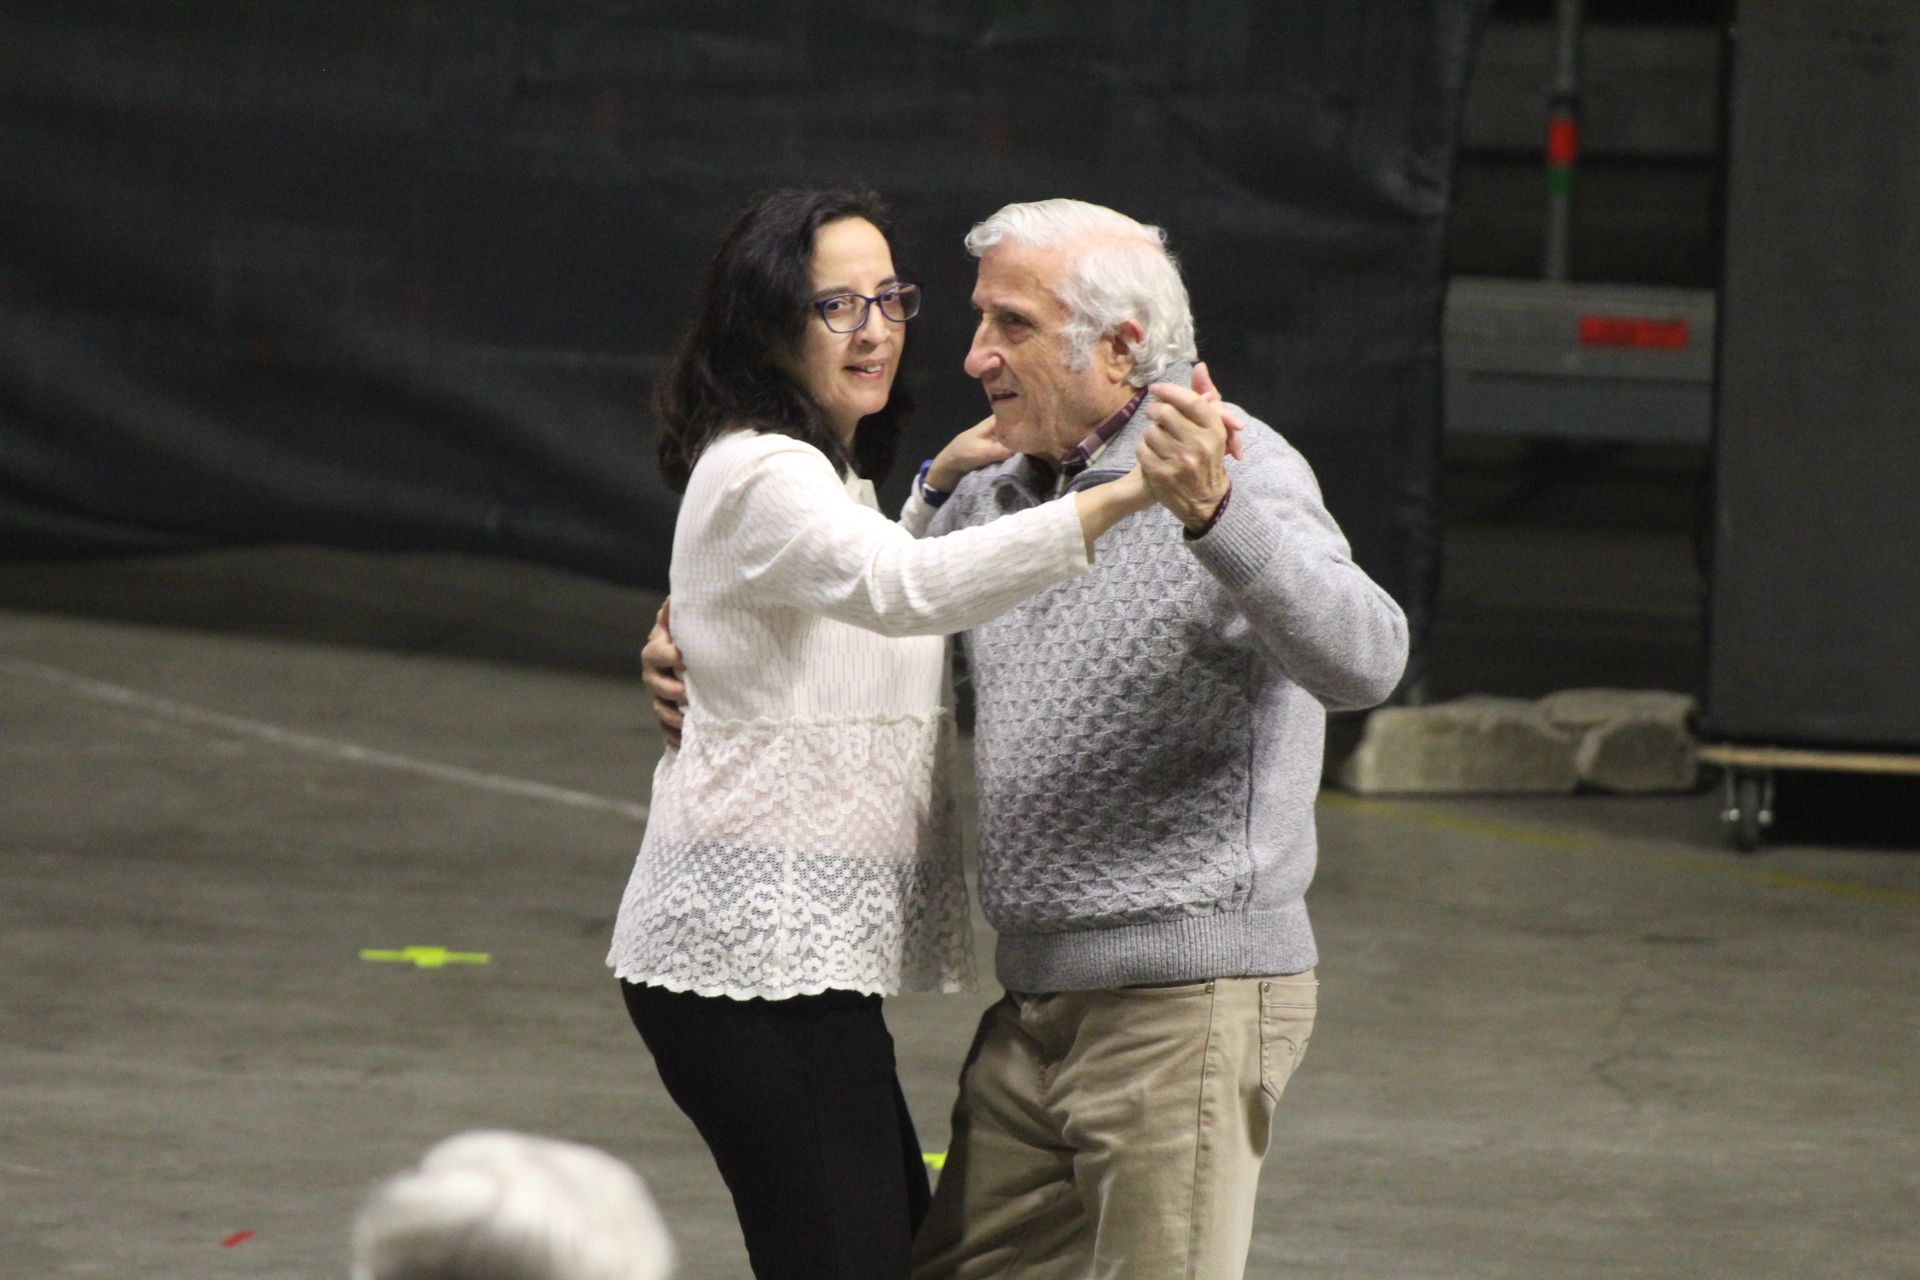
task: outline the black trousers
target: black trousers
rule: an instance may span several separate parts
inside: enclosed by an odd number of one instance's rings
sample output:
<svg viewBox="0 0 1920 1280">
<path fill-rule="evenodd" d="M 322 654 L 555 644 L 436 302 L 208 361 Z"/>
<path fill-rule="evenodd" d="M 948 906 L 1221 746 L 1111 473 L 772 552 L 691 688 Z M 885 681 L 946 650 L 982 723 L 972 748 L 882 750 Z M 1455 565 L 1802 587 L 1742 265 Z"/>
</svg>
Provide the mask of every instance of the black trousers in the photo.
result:
<svg viewBox="0 0 1920 1280">
<path fill-rule="evenodd" d="M 755 1276 L 763 1280 L 903 1280 L 908 1275 L 911 1238 L 927 1211 L 931 1193 L 922 1155 L 897 1077 L 893 1043 L 882 1017 L 881 998 L 843 990 L 779 1000 L 707 997 L 621 982 L 629 1014 L 654 1058 L 666 1090 L 705 1138 L 733 1198 Z"/>
</svg>

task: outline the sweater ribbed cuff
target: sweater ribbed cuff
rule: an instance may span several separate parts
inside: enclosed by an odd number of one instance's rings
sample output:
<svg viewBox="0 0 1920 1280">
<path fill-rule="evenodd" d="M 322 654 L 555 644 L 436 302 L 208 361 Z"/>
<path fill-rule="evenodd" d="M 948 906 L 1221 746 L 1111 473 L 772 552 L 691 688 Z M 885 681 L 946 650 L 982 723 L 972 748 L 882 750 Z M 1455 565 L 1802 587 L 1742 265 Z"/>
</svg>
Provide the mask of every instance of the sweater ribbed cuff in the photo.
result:
<svg viewBox="0 0 1920 1280">
<path fill-rule="evenodd" d="M 1260 577 L 1281 546 L 1281 531 L 1276 521 L 1262 518 L 1257 503 L 1241 497 L 1240 501 L 1229 501 L 1207 533 L 1186 541 L 1187 547 L 1218 580 L 1230 590 L 1250 584 Z"/>
</svg>

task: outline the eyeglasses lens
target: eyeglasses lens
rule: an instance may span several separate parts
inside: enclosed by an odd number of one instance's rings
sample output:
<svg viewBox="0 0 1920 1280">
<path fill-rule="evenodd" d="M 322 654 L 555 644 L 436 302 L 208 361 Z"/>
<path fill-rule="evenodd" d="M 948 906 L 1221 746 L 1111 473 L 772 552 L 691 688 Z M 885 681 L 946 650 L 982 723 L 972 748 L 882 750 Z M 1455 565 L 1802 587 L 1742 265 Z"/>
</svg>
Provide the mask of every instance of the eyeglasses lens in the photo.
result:
<svg viewBox="0 0 1920 1280">
<path fill-rule="evenodd" d="M 837 332 L 853 332 L 864 324 L 868 307 L 865 299 L 855 295 L 841 295 L 824 300 L 817 306 L 828 329 Z"/>
<path fill-rule="evenodd" d="M 878 299 L 884 316 L 895 322 L 903 322 L 917 315 L 920 305 L 920 288 L 916 285 L 898 285 L 883 292 Z"/>
<path fill-rule="evenodd" d="M 831 331 L 839 333 L 855 333 L 867 324 L 870 304 L 877 302 L 884 317 L 895 323 L 902 323 L 918 314 L 920 307 L 920 289 L 918 285 L 900 284 L 889 288 L 872 300 L 857 294 L 842 294 L 825 299 L 815 304 L 824 322 Z"/>
</svg>

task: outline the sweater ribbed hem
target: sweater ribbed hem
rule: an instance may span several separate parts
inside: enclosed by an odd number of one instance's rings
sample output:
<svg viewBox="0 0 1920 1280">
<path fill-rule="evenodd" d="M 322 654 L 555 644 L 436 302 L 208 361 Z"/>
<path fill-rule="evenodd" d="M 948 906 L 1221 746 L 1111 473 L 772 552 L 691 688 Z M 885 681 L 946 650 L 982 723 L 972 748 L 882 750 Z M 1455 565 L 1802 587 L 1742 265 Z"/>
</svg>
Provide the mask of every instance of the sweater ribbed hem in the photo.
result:
<svg viewBox="0 0 1920 1280">
<path fill-rule="evenodd" d="M 996 978 L 1006 990 L 1029 993 L 1106 989 L 1136 984 L 1199 981 L 1215 978 L 1299 973 L 1319 963 L 1304 901 L 1297 900 L 1273 911 L 1214 915 L 1111 928 L 1038 934 L 1000 934 L 996 954 Z"/>
</svg>

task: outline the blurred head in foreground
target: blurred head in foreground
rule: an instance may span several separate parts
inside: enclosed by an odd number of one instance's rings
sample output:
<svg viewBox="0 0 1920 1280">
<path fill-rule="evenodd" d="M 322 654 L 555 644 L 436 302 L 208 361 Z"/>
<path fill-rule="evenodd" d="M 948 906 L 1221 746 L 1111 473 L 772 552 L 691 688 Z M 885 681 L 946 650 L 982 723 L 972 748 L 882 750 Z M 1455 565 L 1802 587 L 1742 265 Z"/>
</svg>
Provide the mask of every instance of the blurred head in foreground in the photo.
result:
<svg viewBox="0 0 1920 1280">
<path fill-rule="evenodd" d="M 660 1215 L 639 1177 L 622 1161 L 588 1146 L 508 1132 L 475 1131 L 454 1136 L 431 1148 L 418 1167 L 382 1184 L 355 1221 L 351 1280 L 664 1280 L 672 1270 L 672 1246 Z"/>
</svg>

